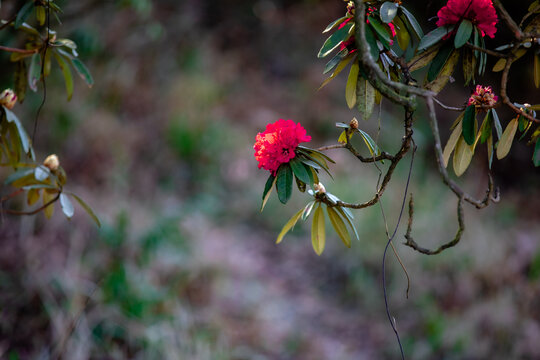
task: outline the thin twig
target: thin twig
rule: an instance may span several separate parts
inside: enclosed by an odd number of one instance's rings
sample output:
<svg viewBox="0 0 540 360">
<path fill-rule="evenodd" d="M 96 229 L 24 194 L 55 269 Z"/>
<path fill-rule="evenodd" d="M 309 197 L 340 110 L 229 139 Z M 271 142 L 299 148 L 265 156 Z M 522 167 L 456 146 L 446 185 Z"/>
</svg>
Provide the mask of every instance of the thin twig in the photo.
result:
<svg viewBox="0 0 540 360">
<path fill-rule="evenodd" d="M 503 20 L 504 20 L 516 39 L 521 40 L 523 36 L 523 33 L 519 27 L 506 10 L 502 4 L 500 0 L 494 0 L 493 3 L 499 12 L 499 14 Z"/>
<path fill-rule="evenodd" d="M 0 45 L 0 50 L 8 52 L 26 54 L 34 54 L 39 52 L 39 49 L 34 49 L 28 50 L 16 48 L 14 48 L 3 46 Z"/>
<path fill-rule="evenodd" d="M 457 107 L 452 107 L 444 104 L 439 100 L 437 98 L 433 97 L 433 100 L 440 106 L 444 109 L 454 111 L 461 111 L 465 110 L 466 107 L 464 106 L 459 108 Z"/>
<path fill-rule="evenodd" d="M 50 205 L 57 201 L 59 199 L 61 192 L 57 192 L 59 193 L 52 199 L 40 207 L 32 211 L 27 212 L 7 209 L 0 209 L 0 211 L 8 214 L 19 215 L 34 215 L 38 213 L 46 208 Z"/>
<path fill-rule="evenodd" d="M 474 44 L 467 42 L 465 45 L 470 48 L 476 51 L 482 52 L 495 57 L 500 58 L 506 58 L 510 56 L 506 54 L 502 54 L 496 51 L 491 50 L 484 48 L 476 46 Z"/>
</svg>

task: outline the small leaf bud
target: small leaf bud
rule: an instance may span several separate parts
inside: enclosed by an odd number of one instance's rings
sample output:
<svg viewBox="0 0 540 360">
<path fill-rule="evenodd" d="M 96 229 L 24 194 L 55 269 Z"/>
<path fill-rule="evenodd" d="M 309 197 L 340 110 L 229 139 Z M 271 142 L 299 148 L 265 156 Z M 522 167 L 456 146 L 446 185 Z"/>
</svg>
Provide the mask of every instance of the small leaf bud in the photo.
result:
<svg viewBox="0 0 540 360">
<path fill-rule="evenodd" d="M 43 165 L 48 168 L 52 171 L 56 171 L 58 168 L 60 164 L 57 155 L 53 154 L 51 155 L 50 155 L 44 160 Z"/>
<path fill-rule="evenodd" d="M 349 127 L 350 125 L 350 129 L 357 130 L 359 126 L 358 120 L 355 118 L 353 118 L 350 122 Z"/>
<path fill-rule="evenodd" d="M 0 105 L 2 105 L 9 109 L 13 108 L 17 101 L 17 97 L 13 90 L 9 89 L 5 89 L 0 95 Z"/>
</svg>

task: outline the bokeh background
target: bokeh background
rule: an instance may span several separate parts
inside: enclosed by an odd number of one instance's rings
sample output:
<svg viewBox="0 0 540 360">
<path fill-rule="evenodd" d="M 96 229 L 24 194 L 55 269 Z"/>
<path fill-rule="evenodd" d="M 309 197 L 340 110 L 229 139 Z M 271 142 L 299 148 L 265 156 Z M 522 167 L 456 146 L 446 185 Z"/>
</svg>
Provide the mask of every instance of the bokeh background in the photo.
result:
<svg viewBox="0 0 540 360">
<path fill-rule="evenodd" d="M 54 25 L 61 35 L 75 40 L 96 81 L 91 90 L 78 80 L 73 99 L 67 103 L 60 71 L 53 72 L 47 83 L 47 100 L 39 119 L 35 144 L 38 160 L 56 152 L 69 176 L 67 186 L 89 202 L 104 224 L 98 229 L 80 207 L 70 222 L 57 210 L 50 222 L 41 215 L 23 218 L 2 216 L 0 227 L 0 358 L 11 359 L 395 359 L 400 353 L 384 309 L 381 261 L 386 240 L 385 224 L 378 206 L 355 213 L 361 240 L 347 250 L 334 233 L 329 235 L 325 252 L 318 258 L 310 247 L 310 223 L 301 223 L 277 246 L 274 239 L 287 219 L 310 199 L 297 192 L 285 207 L 273 195 L 262 215 L 258 210 L 267 173 L 257 169 L 252 150 L 255 134 L 279 118 L 294 119 L 306 127 L 315 147 L 335 143 L 340 132 L 333 125 L 358 115 L 346 107 L 344 96 L 345 74 L 319 92 L 325 62 L 315 57 L 325 37 L 320 30 L 345 12 L 343 0 L 219 0 L 107 0 L 58 1 L 63 8 L 62 25 Z M 402 221 L 395 242 L 412 281 L 408 299 L 406 276 L 392 255 L 387 258 L 388 301 L 408 359 L 540 359 L 540 231 L 539 172 L 531 163 L 532 149 L 522 142 L 514 144 L 511 156 L 494 163 L 494 176 L 501 190 L 501 202 L 481 211 L 465 208 L 467 229 L 459 246 L 435 257 L 423 256 L 402 245 L 406 221 Z M 415 120 L 415 140 L 418 145 L 410 188 L 416 202 L 414 232 L 418 243 L 433 247 L 452 238 L 456 228 L 455 201 L 436 171 L 429 128 L 421 109 Z M 334 180 L 323 179 L 328 190 L 352 202 L 372 198 L 376 185 L 378 169 L 358 163 L 345 151 L 332 150 Z M 383 151 L 396 151 L 402 135 L 401 111 L 385 101 L 372 119 L 359 125 L 378 139 Z M 532 83 L 532 56 L 527 55 L 511 71 L 510 92 L 516 102 L 538 103 L 539 93 Z M 399 214 L 410 157 L 398 168 L 382 202 L 390 229 L 394 228 Z M 485 150 L 480 150 L 461 182 L 469 191 L 482 197 L 487 179 Z M 427 31 L 434 27 L 434 17 L 444 1 L 406 2 Z M 461 106 L 470 93 L 457 69 L 454 82 L 440 96 L 448 105 Z M 31 130 L 43 93 L 30 95 L 14 110 Z M 7 54 L 0 54 L 2 88 L 12 85 L 12 66 Z M 456 114 L 438 109 L 444 142 Z M 1 19 L 10 16 L 23 2 L 2 0 Z M 530 1 L 514 1 L 508 10 L 520 20 Z M 498 35 L 487 46 L 503 44 L 508 35 L 500 25 Z M 3 31 L 0 43 L 16 45 L 18 40 Z M 498 78 L 488 74 L 482 81 L 498 90 Z M 504 124 L 511 115 L 500 110 Z"/>
</svg>

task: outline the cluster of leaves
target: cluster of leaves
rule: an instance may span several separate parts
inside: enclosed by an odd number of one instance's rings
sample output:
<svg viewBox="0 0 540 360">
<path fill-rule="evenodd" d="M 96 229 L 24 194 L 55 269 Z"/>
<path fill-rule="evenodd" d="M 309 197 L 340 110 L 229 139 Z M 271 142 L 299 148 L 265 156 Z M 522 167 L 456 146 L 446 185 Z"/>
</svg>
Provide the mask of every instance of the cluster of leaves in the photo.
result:
<svg viewBox="0 0 540 360">
<path fill-rule="evenodd" d="M 65 190 L 66 174 L 55 155 L 49 156 L 42 165 L 37 162 L 31 140 L 22 123 L 11 109 L 14 104 L 0 106 L 0 132 L 1 136 L 0 159 L 0 166 L 10 168 L 12 172 L 3 183 L 15 189 L 11 194 L 2 199 L 2 203 L 24 192 L 28 206 L 33 206 L 41 199 L 43 205 L 31 211 L 3 210 L 10 214 L 28 215 L 43 211 L 48 218 L 52 216 L 55 203 L 59 200 L 63 212 L 67 218 L 71 218 L 74 212 L 74 208 L 70 198 L 75 199 L 99 226 L 100 222 L 90 207 L 78 196 Z M 18 32 L 25 35 L 25 49 L 5 48 L 1 49 L 11 52 L 10 60 L 16 63 L 16 69 L 14 73 L 14 87 L 18 101 L 22 103 L 26 95 L 27 89 L 37 92 L 39 83 L 50 75 L 52 58 L 54 57 L 64 77 L 68 100 L 73 96 L 73 81 L 71 67 L 82 77 L 90 87 L 93 83 L 92 76 L 84 64 L 78 59 L 77 46 L 72 40 L 57 38 L 56 32 L 50 29 L 50 15 L 58 16 L 61 10 L 54 1 L 27 1 L 11 20 L 0 20 L 3 29 L 11 27 Z M 31 14 L 35 15 L 35 26 L 30 25 Z"/>
</svg>

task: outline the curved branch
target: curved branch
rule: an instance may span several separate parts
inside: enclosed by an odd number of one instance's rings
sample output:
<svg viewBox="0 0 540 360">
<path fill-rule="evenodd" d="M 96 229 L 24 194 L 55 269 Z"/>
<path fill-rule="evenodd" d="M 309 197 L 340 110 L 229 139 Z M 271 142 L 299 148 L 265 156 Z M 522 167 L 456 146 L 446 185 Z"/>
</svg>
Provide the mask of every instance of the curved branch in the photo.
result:
<svg viewBox="0 0 540 360">
<path fill-rule="evenodd" d="M 499 12 L 500 15 L 506 23 L 508 27 L 513 33 L 514 37 L 519 40 L 521 40 L 524 34 L 523 33 L 519 27 L 506 10 L 500 1 L 501 0 L 494 0 L 493 3 Z"/>
<path fill-rule="evenodd" d="M 61 192 L 58 192 L 56 196 L 45 204 L 38 208 L 32 211 L 27 212 L 7 209 L 1 209 L 0 207 L 0 212 L 9 214 L 18 215 L 34 215 L 38 213 L 46 208 L 50 205 L 57 201 L 59 199 Z"/>
<path fill-rule="evenodd" d="M 463 213 L 463 198 L 459 198 L 457 206 L 458 229 L 454 238 L 450 241 L 442 245 L 438 248 L 434 250 L 427 249 L 422 247 L 417 244 L 411 235 L 414 211 L 414 203 L 412 193 L 411 195 L 409 205 L 409 218 L 408 222 L 407 231 L 405 235 L 406 240 L 405 245 L 410 247 L 419 252 L 428 255 L 435 255 L 441 253 L 441 252 L 458 244 L 460 240 L 465 229 Z"/>
</svg>

